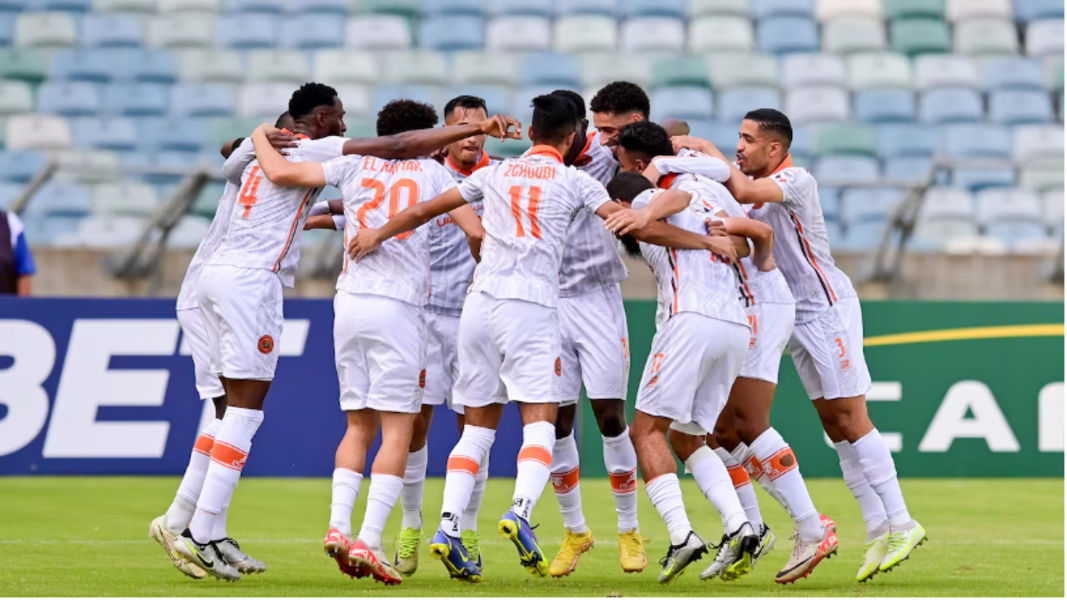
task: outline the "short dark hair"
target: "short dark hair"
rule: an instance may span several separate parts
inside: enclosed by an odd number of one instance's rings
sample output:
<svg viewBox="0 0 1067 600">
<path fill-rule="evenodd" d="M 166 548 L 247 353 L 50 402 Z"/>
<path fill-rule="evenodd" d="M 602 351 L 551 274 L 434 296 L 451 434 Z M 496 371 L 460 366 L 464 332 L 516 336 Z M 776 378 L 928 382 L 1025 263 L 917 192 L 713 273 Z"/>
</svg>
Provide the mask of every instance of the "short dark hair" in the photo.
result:
<svg viewBox="0 0 1067 600">
<path fill-rule="evenodd" d="M 788 151 L 793 138 L 793 133 L 790 120 L 786 115 L 777 110 L 769 108 L 752 110 L 745 115 L 744 120 L 751 120 L 755 122 L 759 125 L 761 131 L 768 133 L 777 138 L 783 145 L 785 150 Z"/>
<path fill-rule="evenodd" d="M 572 90 L 561 89 L 551 92 L 551 94 L 569 99 L 574 104 L 579 120 L 587 120 L 587 115 L 585 101 L 583 97 L 578 93 Z"/>
<path fill-rule="evenodd" d="M 444 115 L 446 120 L 452 115 L 456 108 L 460 108 L 468 110 L 473 110 L 482 109 L 488 114 L 486 102 L 483 98 L 470 95 L 460 95 L 448 101 L 444 108 Z"/>
<path fill-rule="evenodd" d="M 434 128 L 438 121 L 438 116 L 435 109 L 432 105 L 409 99 L 399 99 L 388 102 L 378 113 L 376 127 L 378 136 L 388 136 L 413 130 Z"/>
<path fill-rule="evenodd" d="M 577 132 L 578 119 L 576 107 L 570 99 L 552 94 L 548 94 L 535 97 L 531 102 L 534 109 L 531 124 L 536 143 L 557 143 L 563 140 L 568 135 Z"/>
<path fill-rule="evenodd" d="M 590 102 L 590 110 L 595 113 L 605 113 L 618 114 L 639 113 L 647 120 L 650 113 L 650 101 L 648 96 L 642 88 L 634 83 L 623 81 L 617 81 L 608 84 L 599 90 Z"/>
<path fill-rule="evenodd" d="M 287 111 L 281 114 L 277 119 L 275 123 L 275 127 L 280 129 L 284 126 L 287 119 L 290 120 L 292 119 L 289 112 Z"/>
<path fill-rule="evenodd" d="M 619 139 L 619 145 L 628 152 L 638 152 L 646 155 L 649 159 L 659 156 L 667 156 L 674 155 L 673 145 L 669 135 L 663 127 L 651 121 L 643 120 L 631 123 L 620 130 Z"/>
<path fill-rule="evenodd" d="M 608 182 L 606 188 L 609 195 L 612 199 L 631 202 L 639 195 L 643 192 L 654 187 L 652 183 L 640 173 L 632 172 L 620 172 Z"/>
<path fill-rule="evenodd" d="M 314 82 L 306 83 L 294 92 L 289 102 L 288 111 L 294 120 L 300 119 L 309 115 L 317 108 L 323 106 L 333 106 L 338 94 L 334 88 L 324 84 Z"/>
</svg>

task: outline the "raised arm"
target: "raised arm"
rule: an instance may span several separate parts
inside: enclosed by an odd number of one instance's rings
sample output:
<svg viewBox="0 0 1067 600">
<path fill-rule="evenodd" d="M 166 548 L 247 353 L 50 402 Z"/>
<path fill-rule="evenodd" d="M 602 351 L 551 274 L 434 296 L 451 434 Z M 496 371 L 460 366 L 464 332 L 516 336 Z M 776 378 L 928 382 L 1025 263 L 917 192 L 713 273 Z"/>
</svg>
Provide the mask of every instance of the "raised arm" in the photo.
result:
<svg viewBox="0 0 1067 600">
<path fill-rule="evenodd" d="M 361 227 L 349 243 L 348 251 L 350 256 L 357 261 L 377 248 L 388 239 L 421 226 L 435 217 L 463 206 L 466 202 L 460 193 L 458 187 L 455 187 L 429 201 L 420 203 L 403 210 L 390 220 L 382 228 Z"/>
<path fill-rule="evenodd" d="M 690 156 L 686 157 L 672 156 L 661 156 L 653 159 L 645 170 L 644 175 L 655 185 L 661 177 L 670 173 L 689 173 L 703 176 L 716 181 L 723 182 L 730 178 L 731 170 L 730 164 L 721 159 L 711 156 Z"/>
<path fill-rule="evenodd" d="M 770 178 L 750 179 L 735 167 L 731 166 L 730 178 L 724 184 L 739 203 L 744 204 L 751 204 L 781 202 L 785 199 L 782 188 Z"/>
<path fill-rule="evenodd" d="M 428 155 L 449 144 L 469 137 L 482 134 L 503 139 L 521 139 L 521 122 L 506 115 L 494 115 L 478 123 L 410 131 L 390 136 L 347 140 L 344 145 L 343 154 L 369 155 L 387 159 L 409 159 Z"/>
<path fill-rule="evenodd" d="M 276 185 L 284 187 L 322 187 L 326 186 L 325 175 L 321 162 L 305 162 L 293 163 L 288 160 L 273 147 L 267 137 L 268 125 L 262 125 L 251 135 L 260 168 L 265 176 Z"/>
<path fill-rule="evenodd" d="M 692 200 L 693 196 L 690 192 L 672 189 L 656 194 L 648 205 L 638 210 L 626 209 L 614 212 L 605 222 L 606 228 L 620 235 L 624 235 L 634 230 L 643 228 L 652 222 L 661 220 L 671 215 L 676 214 L 686 209 Z"/>
<path fill-rule="evenodd" d="M 679 153 L 684 149 L 694 150 L 722 160 L 726 162 L 730 162 L 724 153 L 710 141 L 688 135 L 681 135 L 679 136 L 672 136 L 671 140 L 675 152 Z"/>
</svg>

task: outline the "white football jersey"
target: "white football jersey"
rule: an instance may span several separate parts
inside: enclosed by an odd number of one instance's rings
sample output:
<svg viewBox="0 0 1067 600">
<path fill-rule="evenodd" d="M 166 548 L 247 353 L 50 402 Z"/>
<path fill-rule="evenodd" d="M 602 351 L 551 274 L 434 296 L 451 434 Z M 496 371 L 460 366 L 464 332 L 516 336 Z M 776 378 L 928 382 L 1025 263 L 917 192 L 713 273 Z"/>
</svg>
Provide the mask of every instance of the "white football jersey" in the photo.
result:
<svg viewBox="0 0 1067 600">
<path fill-rule="evenodd" d="M 200 273 L 219 247 L 229 228 L 230 218 L 240 190 L 240 175 L 251 161 L 255 159 L 254 147 L 251 138 L 246 138 L 239 147 L 232 152 L 223 170 L 225 176 L 235 172 L 235 179 L 227 181 L 210 226 L 189 265 L 181 286 L 177 301 L 177 310 L 193 309 L 199 307 L 197 296 L 198 292 L 197 283 Z"/>
<path fill-rule="evenodd" d="M 428 201 L 455 186 L 454 178 L 439 164 L 432 159 L 388 160 L 371 156 L 349 155 L 334 159 L 323 164 L 326 183 L 341 189 L 346 219 L 345 244 L 363 227 L 379 228 L 401 211 L 420 202 Z M 430 252 L 428 227 L 421 227 L 386 240 L 381 247 L 358 262 L 352 261 L 346 251 L 342 270 L 337 283 L 337 289 L 351 293 L 376 295 L 396 299 L 421 307 L 428 302 L 430 283 Z"/>
<path fill-rule="evenodd" d="M 536 146 L 522 156 L 478 171 L 458 186 L 462 195 L 468 202 L 482 200 L 484 204 L 482 222 L 486 237 L 482 247 L 482 259 L 476 270 L 471 290 L 484 292 L 498 299 L 517 299 L 552 307 L 557 305 L 559 294 L 559 273 L 569 228 L 577 213 L 584 208 L 592 214 L 610 199 L 604 187 L 590 176 L 572 167 L 563 166 L 561 155 L 552 147 Z"/>
<path fill-rule="evenodd" d="M 244 170 L 237 200 L 232 208 L 229 228 L 217 252 L 213 255 L 208 264 L 271 270 L 277 273 L 284 287 L 293 287 L 296 266 L 299 260 L 302 231 L 311 206 L 317 199 L 322 188 L 278 187 L 263 176 L 257 161 L 253 161 Z M 297 148 L 292 148 L 287 158 L 292 162 L 325 162 L 342 155 L 346 138 L 334 136 L 315 140 L 300 138 Z"/>
<path fill-rule="evenodd" d="M 658 292 L 657 328 L 662 327 L 671 317 L 682 312 L 692 312 L 714 318 L 747 326 L 747 319 L 737 297 L 737 278 L 732 268 L 707 250 L 683 249 L 668 248 L 640 242 L 641 251 L 652 270 L 656 279 Z M 670 216 L 665 220 L 668 224 L 696 233 L 706 234 L 705 218 L 713 214 L 707 209 L 702 215 L 700 205 L 691 205 L 689 209 Z M 647 190 L 634 199 L 633 208 L 639 209 L 649 205 L 662 190 Z"/>
<path fill-rule="evenodd" d="M 560 296 L 575 296 L 604 285 L 617 283 L 629 276 L 625 266 L 618 254 L 614 235 L 606 229 L 603 220 L 591 212 L 583 210 L 577 214 L 568 231 L 560 274 Z M 599 132 L 588 134 L 586 146 L 575 162 L 576 168 L 588 174 L 604 186 L 615 176 L 619 165 L 611 150 L 599 142 Z"/>
</svg>

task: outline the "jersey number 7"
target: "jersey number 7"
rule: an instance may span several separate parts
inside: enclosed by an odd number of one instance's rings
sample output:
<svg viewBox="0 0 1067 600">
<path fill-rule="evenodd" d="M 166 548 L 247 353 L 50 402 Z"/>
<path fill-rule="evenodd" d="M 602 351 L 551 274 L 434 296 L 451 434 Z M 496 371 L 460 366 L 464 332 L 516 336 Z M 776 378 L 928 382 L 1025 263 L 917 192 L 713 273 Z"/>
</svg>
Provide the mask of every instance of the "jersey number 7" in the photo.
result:
<svg viewBox="0 0 1067 600">
<path fill-rule="evenodd" d="M 407 190 L 408 194 L 406 208 L 412 206 L 417 203 L 419 195 L 419 186 L 414 180 L 405 178 L 397 181 L 389 190 L 389 209 L 387 218 L 392 220 L 400 211 L 400 198 L 402 190 Z M 361 228 L 368 227 L 366 220 L 367 212 L 378 208 L 385 199 L 386 191 L 384 184 L 378 180 L 365 177 L 361 182 L 361 187 L 375 190 L 371 201 L 364 203 L 357 212 L 357 219 Z M 414 230 L 402 233 L 396 236 L 397 239 L 406 239 L 412 235 Z"/>
<path fill-rule="evenodd" d="M 526 209 L 526 214 L 530 223 L 530 235 L 536 239 L 541 239 L 541 232 L 538 220 L 538 211 L 541 192 L 541 188 L 537 187 L 529 187 L 529 197 Z M 526 234 L 523 224 L 523 209 L 521 205 L 522 195 L 522 186 L 513 186 L 509 189 L 511 201 L 511 211 L 516 220 L 516 237 L 524 237 Z"/>
</svg>

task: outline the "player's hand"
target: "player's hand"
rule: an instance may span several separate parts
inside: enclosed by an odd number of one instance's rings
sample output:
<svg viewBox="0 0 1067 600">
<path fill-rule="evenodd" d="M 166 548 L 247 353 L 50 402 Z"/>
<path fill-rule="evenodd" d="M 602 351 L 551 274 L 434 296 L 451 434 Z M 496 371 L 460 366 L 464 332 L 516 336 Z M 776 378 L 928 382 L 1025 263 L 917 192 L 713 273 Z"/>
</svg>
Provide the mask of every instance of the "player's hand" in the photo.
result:
<svg viewBox="0 0 1067 600">
<path fill-rule="evenodd" d="M 728 237 L 729 235 L 726 229 L 725 223 L 721 220 L 709 219 L 705 219 L 705 225 L 709 236 L 714 237 Z"/>
<path fill-rule="evenodd" d="M 715 146 L 706 140 L 692 136 L 675 136 L 671 138 L 672 144 L 676 154 L 683 149 L 689 149 L 711 154 L 710 150 Z"/>
<path fill-rule="evenodd" d="M 359 229 L 356 234 L 349 243 L 348 250 L 349 257 L 357 262 L 370 253 L 376 250 L 381 244 L 380 236 L 378 230 L 374 228 L 365 227 Z"/>
<path fill-rule="evenodd" d="M 521 124 L 518 120 L 506 115 L 496 114 L 484 120 L 480 124 L 480 128 L 483 134 L 503 140 L 508 139 L 522 139 L 521 130 Z"/>
<path fill-rule="evenodd" d="M 708 236 L 708 250 L 723 259 L 726 264 L 733 264 L 737 259 L 737 253 L 731 238 L 723 236 Z"/>
<path fill-rule="evenodd" d="M 429 158 L 433 159 L 439 163 L 443 164 L 447 156 L 448 152 L 448 145 L 437 150 L 430 154 Z"/>
<path fill-rule="evenodd" d="M 271 127 L 271 131 L 266 131 L 266 137 L 271 146 L 284 155 L 288 155 L 288 149 L 298 147 L 297 138 L 290 133 Z"/>
<path fill-rule="evenodd" d="M 625 235 L 633 231 L 641 229 L 647 226 L 651 221 L 649 213 L 643 209 L 635 211 L 631 209 L 622 209 L 610 215 L 605 221 L 605 227 L 618 235 Z"/>
<path fill-rule="evenodd" d="M 654 185 L 657 185 L 661 176 L 660 172 L 656 166 L 650 162 L 642 174 Z"/>
</svg>

